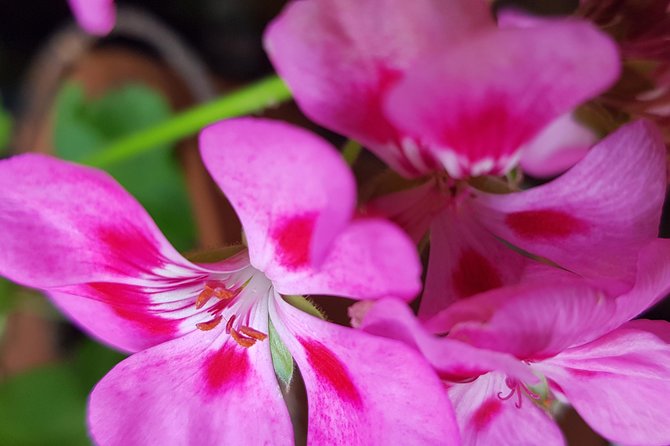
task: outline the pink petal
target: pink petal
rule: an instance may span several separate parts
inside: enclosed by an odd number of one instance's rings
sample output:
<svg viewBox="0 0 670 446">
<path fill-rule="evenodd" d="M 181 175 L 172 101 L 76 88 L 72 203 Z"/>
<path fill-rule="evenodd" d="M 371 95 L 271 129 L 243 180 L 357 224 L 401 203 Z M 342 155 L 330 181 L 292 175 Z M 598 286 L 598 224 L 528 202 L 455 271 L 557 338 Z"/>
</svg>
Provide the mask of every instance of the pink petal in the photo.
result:
<svg viewBox="0 0 670 446">
<path fill-rule="evenodd" d="M 170 319 L 169 314 L 152 311 L 148 295 L 140 292 L 137 287 L 121 284 L 100 283 L 78 287 L 80 295 L 51 291 L 48 295 L 51 301 L 66 315 L 82 329 L 101 342 L 126 352 L 137 352 L 175 338 L 185 332 L 180 327 L 180 321 L 174 317 Z M 192 301 L 187 304 L 193 306 Z M 195 324 L 191 327 L 195 330 Z"/>
<path fill-rule="evenodd" d="M 333 240 L 346 226 L 352 215 L 356 198 L 355 181 L 348 167 L 337 151 L 325 141 L 305 130 L 277 121 L 249 118 L 240 118 L 217 123 L 203 130 L 200 136 L 201 153 L 208 170 L 234 207 L 242 223 L 248 244 L 252 264 L 272 278 L 286 272 L 303 270 L 323 262 Z"/>
<path fill-rule="evenodd" d="M 428 231 L 434 218 L 448 205 L 448 197 L 438 190 L 437 180 L 429 180 L 415 187 L 387 194 L 377 198 L 365 204 L 364 214 L 388 219 L 399 225 L 417 245 Z"/>
<path fill-rule="evenodd" d="M 175 251 L 140 205 L 112 179 L 104 173 L 40 155 L 23 155 L 0 162 L 0 224 L 4 229 L 0 234 L 0 273 L 16 282 L 46 291 L 55 303 L 85 329 L 104 342 L 122 350 L 135 351 L 152 346 L 195 328 L 195 322 L 183 327 L 182 320 L 195 314 L 194 301 L 210 271 L 189 263 Z"/>
<path fill-rule="evenodd" d="M 548 177 L 557 175 L 567 170 L 582 159 L 598 138 L 595 132 L 578 122 L 572 114 L 565 114 L 552 122 L 531 141 L 525 145 L 522 153 L 521 164 L 524 171 L 536 177 Z"/>
<path fill-rule="evenodd" d="M 479 193 L 473 206 L 484 225 L 497 236 L 526 251 L 546 258 L 565 268 L 589 277 L 609 278 L 613 282 L 623 282 L 628 286 L 634 281 L 638 251 L 656 237 L 666 188 L 665 149 L 658 131 L 649 122 L 639 121 L 623 127 L 595 146 L 581 162 L 568 172 L 550 183 L 523 192 L 503 195 Z"/>
<path fill-rule="evenodd" d="M 301 312 L 284 302 L 278 296 L 271 304 L 271 319 L 297 363 L 306 386 L 308 403 L 308 444 L 341 444 L 346 445 L 395 444 L 401 439 L 410 439 L 414 445 L 458 444 L 458 435 L 451 408 L 441 382 L 417 353 L 399 343 L 326 322 Z"/>
<path fill-rule="evenodd" d="M 410 69 L 417 66 L 415 62 L 421 54 L 431 51 L 442 53 L 451 45 L 468 39 L 475 30 L 494 26 L 488 6 L 484 1 L 458 1 L 422 0 L 407 2 L 400 0 L 376 0 L 363 2 L 352 0 L 329 0 L 316 2 L 293 1 L 269 27 L 265 35 L 266 49 L 277 71 L 289 85 L 301 109 L 315 122 L 361 142 L 396 169 L 404 174 L 417 173 L 407 162 L 400 146 L 404 136 L 385 116 L 382 107 L 384 98 L 395 83 Z M 431 161 L 423 160 L 419 164 Z"/>
<path fill-rule="evenodd" d="M 109 33 L 113 29 L 115 22 L 115 9 L 113 0 L 68 0 L 73 13 L 80 26 L 86 31 L 91 34 L 103 36 Z"/>
<path fill-rule="evenodd" d="M 617 443 L 655 445 L 661 446 L 670 443 L 670 347 L 668 343 L 670 336 L 670 324 L 663 321 L 636 321 L 595 341 L 577 348 L 570 349 L 540 367 L 557 386 L 588 424 L 605 437 Z"/>
<path fill-rule="evenodd" d="M 511 446 L 530 445 L 557 446 L 565 444 L 561 432 L 553 420 L 524 395 L 521 407 L 515 407 L 516 395 L 505 402 L 497 396 L 500 392 L 503 396 L 510 391 L 505 382 L 505 376 L 499 373 L 492 373 L 480 377 L 472 383 L 455 385 L 449 388 L 449 395 L 454 407 L 461 432 L 462 446 L 489 445 Z"/>
<path fill-rule="evenodd" d="M 493 30 L 471 37 L 466 44 L 451 48 L 448 54 L 431 54 L 416 63 L 423 69 L 413 71 L 390 92 L 385 107 L 390 119 L 405 132 L 428 146 L 440 160 L 449 174 L 457 178 L 493 173 L 503 173 L 514 166 L 520 149 L 556 118 L 609 87 L 618 78 L 620 67 L 619 58 L 615 44 L 591 24 L 574 20 L 546 20 L 542 26 L 526 28 Z"/>
<path fill-rule="evenodd" d="M 635 285 L 631 290 L 619 296 L 616 300 L 617 306 L 616 317 L 611 320 L 609 326 L 612 329 L 639 315 L 667 296 L 670 292 L 670 240 L 664 239 L 656 239 L 643 248 L 640 252 L 637 265 L 637 275 Z"/>
<path fill-rule="evenodd" d="M 141 281 L 158 274 L 198 269 L 178 254 L 164 237 L 143 208 L 108 175 L 99 171 L 40 155 L 21 155 L 0 162 L 0 244 L 3 248 L 0 254 L 0 273 L 12 280 L 27 286 L 45 288 L 89 282 Z"/>
<path fill-rule="evenodd" d="M 454 302 L 493 289 L 518 282 L 529 260 L 496 239 L 477 219 L 473 214 L 465 197 L 466 202 L 461 204 L 454 203 L 437 216 L 432 222 L 430 236 L 430 254 L 425 287 L 419 310 L 419 316 L 423 319 L 428 319 L 447 307 Z"/>
<path fill-rule="evenodd" d="M 389 299 L 377 301 L 366 313 L 359 328 L 366 332 L 379 336 L 397 340 L 419 351 L 433 367 L 441 378 L 452 381 L 457 381 L 478 376 L 490 371 L 498 370 L 524 381 L 535 382 L 535 377 L 526 365 L 514 357 L 501 353 L 474 348 L 467 343 L 445 337 L 438 337 L 428 332 L 411 313 L 408 307 L 400 301 Z"/>
<path fill-rule="evenodd" d="M 58 308 L 85 331 L 101 341 L 118 349 L 133 352 L 142 350 L 198 329 L 196 324 L 209 322 L 219 316 L 228 316 L 234 313 L 239 300 L 255 301 L 259 297 L 255 287 L 245 287 L 237 301 L 231 302 L 222 310 L 217 299 L 212 299 L 201 306 L 196 305 L 197 300 L 210 280 L 223 281 L 231 288 L 241 285 L 251 279 L 268 282 L 261 274 L 253 274 L 246 251 L 242 251 L 229 259 L 206 266 L 216 269 L 195 271 L 188 275 L 169 277 L 153 277 L 140 284 L 103 282 L 93 282 L 48 289 L 48 295 Z"/>
<path fill-rule="evenodd" d="M 283 294 L 320 294 L 369 299 L 392 296 L 410 300 L 417 296 L 421 288 L 421 265 L 415 246 L 405 233 L 387 221 L 375 219 L 360 219 L 351 223 L 339 237 L 333 242 L 331 250 L 320 267 L 296 273 L 273 270 L 269 275 L 277 291 Z"/>
<path fill-rule="evenodd" d="M 476 347 L 509 353 L 523 359 L 542 359 L 556 354 L 571 346 L 587 342 L 603 334 L 607 324 L 616 312 L 615 302 L 597 289 L 575 279 L 562 278 L 561 280 L 521 285 L 499 289 L 455 304 L 427 323 L 433 331 L 440 327 L 449 330 L 449 338 L 462 340 Z M 459 321 L 458 316 L 467 315 Z"/>
<path fill-rule="evenodd" d="M 246 444 L 264 444 L 291 445 L 293 441 L 291 423 L 272 366 L 268 341 L 263 341 L 247 349 L 241 347 L 226 336 L 221 337 L 217 333 L 197 331 L 188 335 L 133 355 L 112 369 L 93 390 L 89 402 L 88 421 L 91 434 L 97 444 L 127 446 L 154 444 L 179 444 L 208 445 L 237 444 L 243 439 Z M 257 313 L 255 327 L 267 332 L 267 305 Z"/>
</svg>

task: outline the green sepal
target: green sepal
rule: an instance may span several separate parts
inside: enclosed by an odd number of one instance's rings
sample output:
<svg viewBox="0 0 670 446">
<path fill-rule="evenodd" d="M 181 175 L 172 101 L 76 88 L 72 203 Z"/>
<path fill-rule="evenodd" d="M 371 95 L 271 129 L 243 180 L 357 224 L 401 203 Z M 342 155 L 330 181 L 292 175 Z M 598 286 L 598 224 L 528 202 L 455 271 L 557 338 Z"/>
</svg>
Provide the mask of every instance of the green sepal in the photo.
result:
<svg viewBox="0 0 670 446">
<path fill-rule="evenodd" d="M 187 253 L 185 256 L 189 261 L 197 263 L 212 263 L 221 261 L 229 258 L 243 250 L 244 246 L 238 244 L 214 249 L 199 250 Z"/>
<path fill-rule="evenodd" d="M 277 332 L 271 320 L 269 320 L 269 337 L 272 361 L 275 373 L 278 378 L 285 387 L 289 387 L 293 377 L 294 367 L 294 362 L 293 358 Z"/>
<path fill-rule="evenodd" d="M 324 313 L 311 301 L 307 298 L 303 296 L 295 295 L 285 295 L 284 300 L 296 308 L 304 312 L 323 320 L 327 319 Z"/>
</svg>

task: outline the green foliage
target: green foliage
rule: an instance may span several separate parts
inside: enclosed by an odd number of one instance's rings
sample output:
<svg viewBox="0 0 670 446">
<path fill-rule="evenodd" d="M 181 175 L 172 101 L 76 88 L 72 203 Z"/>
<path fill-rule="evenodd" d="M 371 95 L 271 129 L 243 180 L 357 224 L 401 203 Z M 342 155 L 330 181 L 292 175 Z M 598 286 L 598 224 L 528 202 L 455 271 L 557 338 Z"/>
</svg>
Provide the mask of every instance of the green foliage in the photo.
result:
<svg viewBox="0 0 670 446">
<path fill-rule="evenodd" d="M 85 415 L 86 399 L 92 387 L 122 356 L 88 340 L 80 347 L 73 363 L 47 366 L 18 375 L 0 383 L 0 444 L 18 446 L 69 445 L 67 446 L 91 445 L 86 430 Z"/>
<path fill-rule="evenodd" d="M 85 98 L 83 90 L 78 85 L 68 84 L 59 92 L 56 104 L 56 119 L 54 131 L 54 143 L 58 155 L 65 159 L 80 162 L 100 152 L 101 148 L 124 136 L 156 125 L 170 118 L 171 111 L 164 98 L 150 88 L 139 85 L 128 85 L 107 93 L 103 98 L 89 101 Z M 182 174 L 172 151 L 165 147 L 161 150 L 152 150 L 111 166 L 107 170 L 145 207 L 168 238 L 180 251 L 192 247 L 195 236 L 194 225 Z"/>
<path fill-rule="evenodd" d="M 0 154 L 3 154 L 6 149 L 11 137 L 12 125 L 12 119 L 10 114 L 4 109 L 0 106 Z"/>
</svg>

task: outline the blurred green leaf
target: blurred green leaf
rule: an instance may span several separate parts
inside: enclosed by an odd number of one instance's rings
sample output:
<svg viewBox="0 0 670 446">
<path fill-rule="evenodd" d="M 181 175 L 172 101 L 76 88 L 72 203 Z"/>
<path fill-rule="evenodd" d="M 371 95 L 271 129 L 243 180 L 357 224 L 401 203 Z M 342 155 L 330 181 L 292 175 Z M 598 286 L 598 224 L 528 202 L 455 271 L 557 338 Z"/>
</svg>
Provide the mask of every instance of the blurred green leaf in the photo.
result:
<svg viewBox="0 0 670 446">
<path fill-rule="evenodd" d="M 12 126 L 13 122 L 11 116 L 4 108 L 0 107 L 0 154 L 3 154 L 7 147 L 11 137 Z"/>
<path fill-rule="evenodd" d="M 74 359 L 73 367 L 78 377 L 83 389 L 87 391 L 93 388 L 98 381 L 112 368 L 118 363 L 125 358 L 125 355 L 110 349 L 90 340 L 85 340 L 79 348 Z"/>
<path fill-rule="evenodd" d="M 59 93 L 56 104 L 56 119 L 54 131 L 54 143 L 58 156 L 73 161 L 81 161 L 99 152 L 101 148 L 126 135 L 151 127 L 168 119 L 171 114 L 170 107 L 162 96 L 150 88 L 140 85 L 128 85 L 109 92 L 103 98 L 87 101 L 80 86 L 67 83 Z M 183 176 L 174 154 L 169 150 L 153 150 L 112 166 L 108 170 L 148 211 L 161 229 L 178 250 L 191 249 L 195 236 L 195 230 Z"/>
<path fill-rule="evenodd" d="M 0 384 L 0 444 L 18 446 L 69 445 L 89 445 L 85 427 L 85 400 L 86 396 L 71 369 L 63 365 L 59 365 L 38 369 L 12 378 Z"/>
<path fill-rule="evenodd" d="M 11 378 L 0 383 L 0 445 L 25 446 L 61 445 L 91 445 L 86 430 L 85 415 L 87 397 L 94 385 L 117 363 L 124 358 L 122 354 L 112 351 L 87 339 L 78 349 L 73 360 L 67 363 L 39 368 Z"/>
</svg>

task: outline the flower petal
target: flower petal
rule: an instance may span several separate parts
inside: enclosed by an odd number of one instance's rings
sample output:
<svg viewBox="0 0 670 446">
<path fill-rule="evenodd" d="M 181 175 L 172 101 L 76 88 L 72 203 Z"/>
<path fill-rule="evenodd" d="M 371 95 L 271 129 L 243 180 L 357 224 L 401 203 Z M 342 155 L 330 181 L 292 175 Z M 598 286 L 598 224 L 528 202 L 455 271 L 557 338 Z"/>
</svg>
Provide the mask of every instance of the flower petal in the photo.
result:
<svg viewBox="0 0 670 446">
<path fill-rule="evenodd" d="M 112 369 L 93 390 L 89 402 L 88 419 L 90 431 L 96 443 L 102 445 L 191 444 L 206 445 L 237 444 L 242 439 L 249 444 L 294 444 L 291 423 L 273 370 L 268 341 L 263 341 L 247 349 L 241 347 L 226 336 L 221 337 L 218 333 L 198 331 L 133 355 Z M 256 327 L 267 332 L 267 305 L 259 307 L 254 319 Z"/>
<path fill-rule="evenodd" d="M 541 359 L 554 355 L 571 346 L 587 342 L 603 334 L 610 319 L 615 315 L 616 307 L 614 300 L 606 297 L 600 290 L 576 279 L 563 278 L 559 280 L 520 285 L 492 291 L 455 304 L 426 324 L 434 330 L 441 325 L 443 330 L 449 329 L 449 338 L 462 340 L 478 347 L 512 354 L 521 359 Z"/>
<path fill-rule="evenodd" d="M 474 207 L 479 219 L 493 234 L 526 251 L 546 258 L 567 269 L 588 277 L 605 278 L 631 285 L 636 273 L 635 267 L 640 249 L 656 237 L 666 188 L 665 149 L 659 133 L 650 122 L 639 121 L 623 127 L 595 146 L 582 161 L 564 175 L 549 183 L 520 193 L 498 195 L 479 193 Z"/>
<path fill-rule="evenodd" d="M 320 294 L 369 299 L 391 296 L 411 300 L 417 295 L 421 288 L 421 265 L 415 246 L 405 233 L 387 221 L 375 219 L 361 219 L 351 223 L 333 243 L 331 250 L 319 268 L 311 268 L 303 272 L 288 272 L 272 277 L 275 289 L 282 294 Z"/>
<path fill-rule="evenodd" d="M 518 282 L 529 260 L 496 239 L 477 219 L 470 209 L 468 202 L 461 205 L 455 204 L 442 211 L 432 222 L 430 236 L 430 254 L 425 288 L 419 309 L 419 316 L 424 320 L 430 318 L 456 301 L 506 285 L 514 284 Z"/>
<path fill-rule="evenodd" d="M 410 2 L 399 0 L 375 0 L 363 2 L 352 0 L 325 0 L 317 2 L 293 1 L 268 28 L 265 35 L 265 47 L 277 71 L 289 85 L 301 109 L 315 122 L 359 141 L 368 147 L 402 174 L 414 171 L 405 163 L 399 143 L 405 138 L 387 119 L 382 109 L 383 100 L 391 88 L 415 63 L 419 55 L 431 50 L 441 54 L 450 45 L 467 39 L 478 28 L 495 27 L 487 3 L 479 1 L 462 1 L 418 0 Z"/>
<path fill-rule="evenodd" d="M 430 54 L 416 63 L 423 69 L 413 71 L 390 92 L 384 107 L 390 119 L 406 133 L 427 145 L 440 160 L 450 175 L 457 178 L 493 173 L 504 173 L 514 166 L 520 149 L 552 121 L 581 103 L 606 89 L 617 79 L 621 67 L 615 43 L 588 22 L 565 20 L 545 20 L 542 26 L 514 29 L 496 29 L 473 36 L 465 44 L 451 48 L 448 54 Z"/>
<path fill-rule="evenodd" d="M 183 321 L 198 314 L 193 304 L 210 271 L 187 261 L 174 250 L 142 207 L 109 176 L 101 172 L 41 155 L 22 155 L 0 162 L 0 225 L 4 230 L 0 232 L 0 274 L 24 285 L 44 290 L 60 308 L 84 328 L 106 343 L 125 351 L 136 351 L 159 343 L 195 328 L 195 321 L 185 328 Z M 236 264 L 230 270 L 240 269 Z"/>
<path fill-rule="evenodd" d="M 0 162 L 0 239 L 0 274 L 23 285 L 39 288 L 45 288 L 89 282 L 116 282 L 120 281 L 141 283 L 148 277 L 180 271 L 197 269 L 174 250 L 142 207 L 108 175 L 99 171 L 40 155 L 21 155 Z"/>
<path fill-rule="evenodd" d="M 521 407 L 516 407 L 513 401 L 517 397 L 504 401 L 496 395 L 500 393 L 505 394 L 510 390 L 505 384 L 505 376 L 499 373 L 492 373 L 480 377 L 472 383 L 453 385 L 449 390 L 449 396 L 453 403 L 461 433 L 463 446 L 489 445 L 513 446 L 528 445 L 560 446 L 565 444 L 561 432 L 553 420 L 524 395 Z"/>
<path fill-rule="evenodd" d="M 602 435 L 612 441 L 625 444 L 666 445 L 670 442 L 670 366 L 670 324 L 664 321 L 635 321 L 591 343 L 568 350 L 540 366 L 550 379 L 559 386 L 561 391 L 589 425 Z"/>
<path fill-rule="evenodd" d="M 91 34 L 102 36 L 106 35 L 113 29 L 115 21 L 115 9 L 113 0 L 68 0 L 73 13 L 80 26 L 86 31 Z"/>
<path fill-rule="evenodd" d="M 567 170 L 582 159 L 587 153 L 589 148 L 598 140 L 595 132 L 578 122 L 572 114 L 568 113 L 558 118 L 546 127 L 531 141 L 524 146 L 520 163 L 524 171 L 535 177 L 549 177 L 557 175 Z"/>
<path fill-rule="evenodd" d="M 438 337 L 428 332 L 411 313 L 408 307 L 400 301 L 389 299 L 377 301 L 366 313 L 359 328 L 368 333 L 397 340 L 419 351 L 433 367 L 442 379 L 454 381 L 475 377 L 490 371 L 501 371 L 520 380 L 534 382 L 535 378 L 530 369 L 524 363 L 513 357 L 502 353 L 475 348 L 464 342 L 443 337 Z"/>
<path fill-rule="evenodd" d="M 322 263 L 334 238 L 344 229 L 352 216 L 356 198 L 354 178 L 345 162 L 333 147 L 325 141 L 305 130 L 277 121 L 249 118 L 240 118 L 221 122 L 204 129 L 200 136 L 201 155 L 209 172 L 228 198 L 238 214 L 247 238 L 252 265 L 266 273 L 271 278 L 288 271 L 297 271 Z"/>
<path fill-rule="evenodd" d="M 283 301 L 278 295 L 271 305 L 271 319 L 294 358 L 304 379 L 308 402 L 308 444 L 344 444 L 349 445 L 396 444 L 402 439 L 411 439 L 414 445 L 458 444 L 458 435 L 451 408 L 441 382 L 417 353 L 399 343 L 326 322 L 301 312 Z"/>
<path fill-rule="evenodd" d="M 438 190 L 437 181 L 429 180 L 418 186 L 380 196 L 365 204 L 363 210 L 364 214 L 388 219 L 400 226 L 413 240 L 417 245 L 428 231 L 434 218 L 447 206 L 448 198 Z"/>
<path fill-rule="evenodd" d="M 635 285 L 631 290 L 617 297 L 616 301 L 617 305 L 616 317 L 610 321 L 609 327 L 613 329 L 639 315 L 667 296 L 670 292 L 670 240 L 664 239 L 656 239 L 643 248 L 640 252 L 637 265 L 637 275 Z"/>
</svg>

